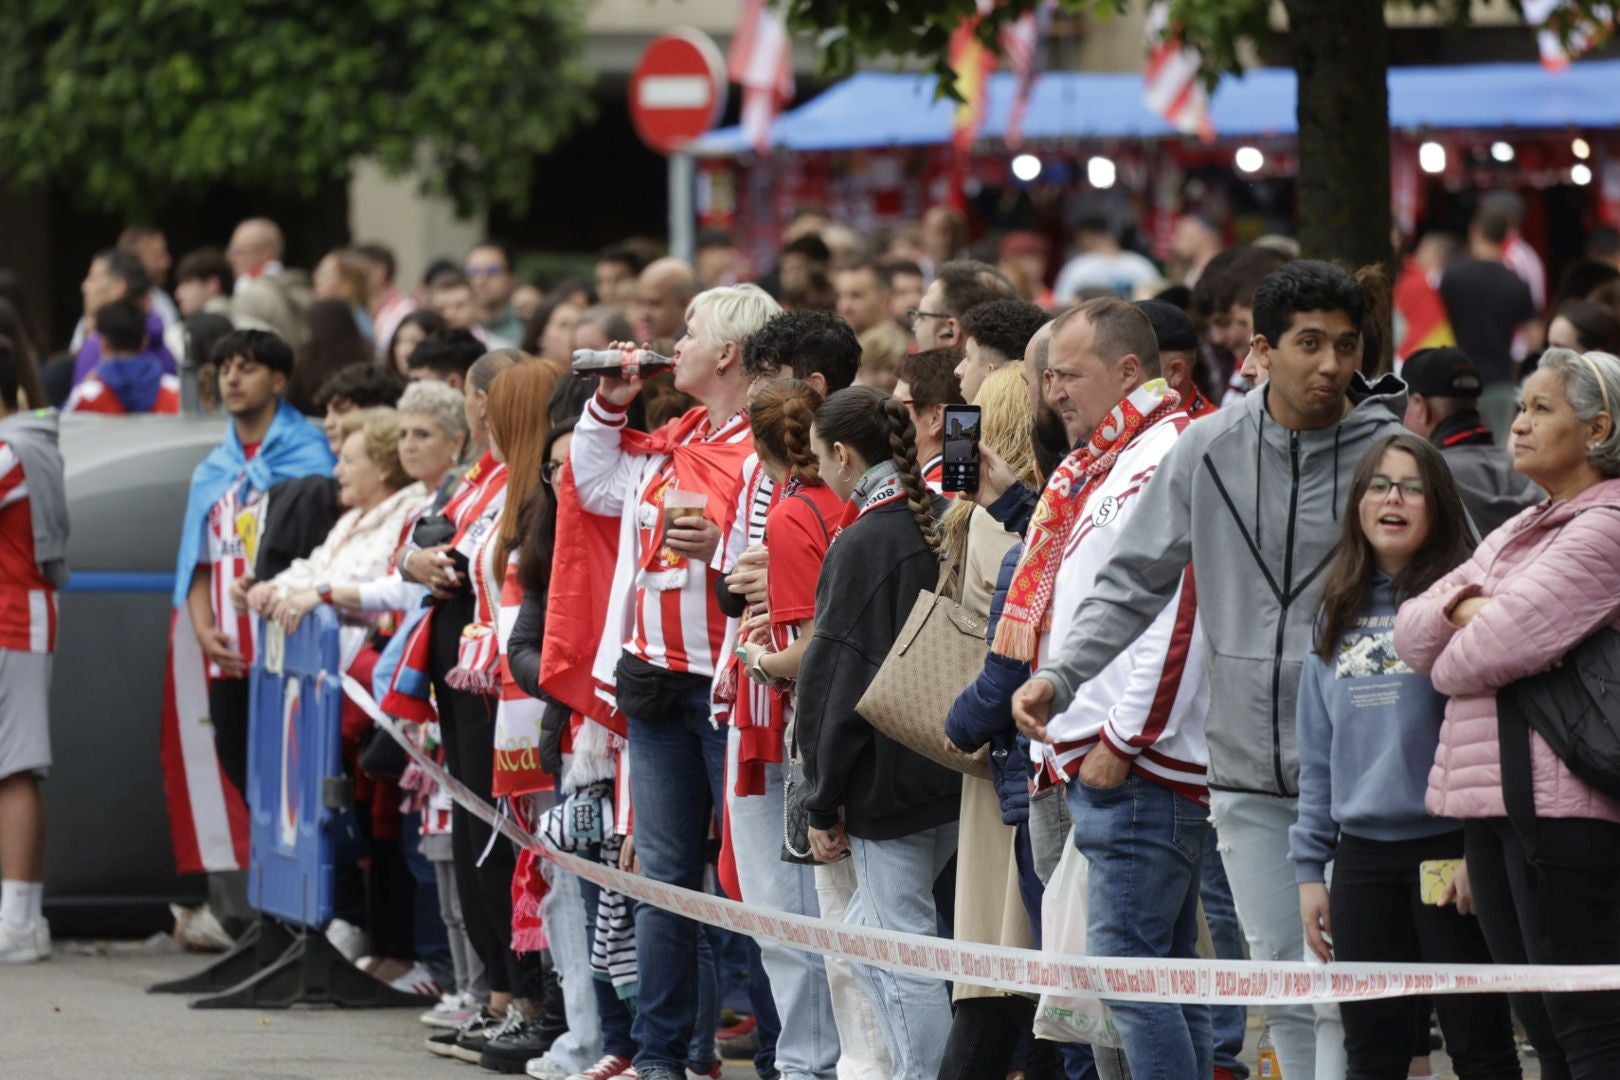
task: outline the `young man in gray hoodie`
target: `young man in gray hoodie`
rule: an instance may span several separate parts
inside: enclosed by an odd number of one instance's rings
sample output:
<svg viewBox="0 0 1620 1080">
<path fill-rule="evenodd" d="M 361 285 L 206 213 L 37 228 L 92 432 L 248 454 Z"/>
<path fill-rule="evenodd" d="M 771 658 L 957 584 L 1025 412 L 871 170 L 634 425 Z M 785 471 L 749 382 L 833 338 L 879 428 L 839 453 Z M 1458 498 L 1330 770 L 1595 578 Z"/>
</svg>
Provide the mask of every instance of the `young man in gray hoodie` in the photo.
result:
<svg viewBox="0 0 1620 1080">
<path fill-rule="evenodd" d="M 1046 738 L 1045 723 L 1145 630 L 1173 595 L 1187 565 L 1192 564 L 1209 656 L 1211 698 L 1207 723 L 1211 820 L 1221 839 L 1221 853 L 1253 959 L 1299 961 L 1305 951 L 1287 834 L 1296 817 L 1298 763 L 1294 737 L 1295 698 L 1303 660 L 1309 652 L 1322 575 L 1338 534 L 1356 462 L 1374 438 L 1401 430 L 1405 386 L 1390 376 L 1370 386 L 1360 373 L 1367 294 L 1347 272 L 1323 261 L 1296 261 L 1270 274 L 1255 292 L 1253 346 L 1269 378 L 1263 389 L 1187 428 L 1142 493 L 1132 545 L 1117 547 L 1075 615 L 1061 647 L 1014 697 L 1014 716 L 1030 738 Z M 1285 1076 L 1307 1078 L 1344 1072 L 1338 1024 L 1323 1025 L 1324 1072 L 1317 1069 L 1316 1013 L 1310 1005 L 1266 1010 Z"/>
<path fill-rule="evenodd" d="M 46 958 L 52 949 L 49 929 L 42 911 L 45 812 L 39 786 L 50 766 L 48 697 L 57 625 L 56 592 L 66 581 L 67 509 L 62 458 L 58 449 L 58 416 L 54 409 L 21 410 L 19 398 L 20 368 L 32 362 L 8 339 L 0 336 L 0 964 L 29 962 Z"/>
</svg>

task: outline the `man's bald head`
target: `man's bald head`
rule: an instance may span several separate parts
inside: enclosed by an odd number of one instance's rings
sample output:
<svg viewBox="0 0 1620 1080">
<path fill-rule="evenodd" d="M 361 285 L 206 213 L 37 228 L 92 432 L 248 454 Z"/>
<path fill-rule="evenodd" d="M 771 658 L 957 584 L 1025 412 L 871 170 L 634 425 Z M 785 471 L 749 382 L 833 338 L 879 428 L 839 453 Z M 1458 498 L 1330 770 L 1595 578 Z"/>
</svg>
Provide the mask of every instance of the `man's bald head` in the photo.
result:
<svg viewBox="0 0 1620 1080">
<path fill-rule="evenodd" d="M 640 274 L 637 284 L 637 297 L 644 337 L 651 339 L 679 337 L 684 326 L 686 307 L 699 290 L 695 270 L 682 259 L 666 257 L 652 261 Z"/>
<path fill-rule="evenodd" d="M 245 220 L 239 224 L 233 233 L 227 252 L 227 257 L 234 271 L 238 276 L 254 273 L 268 263 L 281 258 L 284 247 L 283 234 L 271 219 L 260 217 Z"/>
</svg>

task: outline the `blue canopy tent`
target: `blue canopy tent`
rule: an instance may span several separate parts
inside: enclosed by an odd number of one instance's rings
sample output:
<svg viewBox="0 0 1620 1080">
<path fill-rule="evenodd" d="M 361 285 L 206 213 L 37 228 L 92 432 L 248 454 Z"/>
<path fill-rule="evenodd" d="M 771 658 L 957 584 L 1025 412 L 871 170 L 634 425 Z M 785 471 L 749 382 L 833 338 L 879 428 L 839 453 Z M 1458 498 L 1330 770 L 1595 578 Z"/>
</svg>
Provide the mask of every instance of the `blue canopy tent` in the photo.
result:
<svg viewBox="0 0 1620 1080">
<path fill-rule="evenodd" d="M 1533 62 L 1393 68 L 1388 75 L 1391 127 L 1397 130 L 1613 128 L 1620 125 L 1620 61 L 1585 61 L 1554 75 Z M 937 99 L 932 75 L 862 72 L 836 84 L 802 106 L 778 116 L 772 132 L 776 148 L 799 151 L 830 151 L 893 146 L 939 145 L 951 139 L 955 103 Z M 1046 72 L 1037 80 L 1023 125 L 1026 140 L 1087 139 L 1147 139 L 1180 137 L 1162 118 L 1143 105 L 1140 73 Z M 1220 138 L 1294 135 L 1297 79 L 1290 69 L 1259 69 L 1222 80 L 1210 101 L 1213 124 Z M 990 77 L 983 140 L 1001 139 L 1014 95 L 1014 76 L 1002 72 Z M 699 155 L 736 155 L 752 149 L 739 126 L 712 131 L 691 148 Z"/>
</svg>

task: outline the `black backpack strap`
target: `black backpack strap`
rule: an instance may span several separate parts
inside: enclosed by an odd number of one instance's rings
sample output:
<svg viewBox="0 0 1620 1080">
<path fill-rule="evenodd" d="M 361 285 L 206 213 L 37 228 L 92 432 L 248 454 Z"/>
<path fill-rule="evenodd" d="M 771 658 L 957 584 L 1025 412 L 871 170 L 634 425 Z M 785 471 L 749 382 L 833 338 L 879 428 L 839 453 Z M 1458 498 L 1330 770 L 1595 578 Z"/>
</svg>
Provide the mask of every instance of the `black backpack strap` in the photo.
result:
<svg viewBox="0 0 1620 1080">
<path fill-rule="evenodd" d="M 1539 833 L 1534 801 L 1529 724 L 1517 700 L 1517 682 L 1498 689 L 1497 700 L 1500 768 L 1505 808 L 1508 818 L 1519 838 L 1529 862 L 1536 863 Z"/>
</svg>

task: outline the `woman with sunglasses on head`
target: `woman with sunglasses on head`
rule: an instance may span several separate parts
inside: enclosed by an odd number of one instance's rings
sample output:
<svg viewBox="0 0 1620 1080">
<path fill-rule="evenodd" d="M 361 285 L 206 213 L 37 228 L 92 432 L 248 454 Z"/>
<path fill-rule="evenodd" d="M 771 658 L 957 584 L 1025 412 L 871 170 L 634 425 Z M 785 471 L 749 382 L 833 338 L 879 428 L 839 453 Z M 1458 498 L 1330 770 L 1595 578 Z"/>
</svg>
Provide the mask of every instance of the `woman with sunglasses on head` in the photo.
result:
<svg viewBox="0 0 1620 1080">
<path fill-rule="evenodd" d="M 1490 955 L 1471 906 L 1460 822 L 1430 816 L 1424 806 L 1425 786 L 1446 703 L 1427 678 L 1402 663 L 1394 652 L 1393 627 L 1398 603 L 1423 591 L 1471 555 L 1473 544 L 1460 493 L 1437 449 L 1415 435 L 1398 434 L 1375 441 L 1358 463 L 1340 538 L 1327 572 L 1317 621 L 1315 651 L 1304 665 L 1297 702 L 1300 773 L 1297 823 L 1290 831 L 1290 849 L 1298 871 L 1301 911 L 1308 946 L 1323 960 L 1486 964 Z M 1341 1004 L 1349 1080 L 1395 1080 L 1407 1076 L 1413 1053 L 1411 1031 L 1428 1016 L 1429 1000 L 1406 997 Z M 1461 1080 L 1520 1077 L 1506 998 L 1500 995 L 1440 995 L 1433 998 L 1449 1052 Z M 1455 870 L 1440 896 L 1438 878 Z M 1331 892 L 1325 869 L 1332 863 Z"/>
<path fill-rule="evenodd" d="M 937 510 L 918 468 L 914 429 L 904 404 L 870 387 L 853 386 L 832 394 L 817 410 L 812 435 L 821 478 L 847 505 L 840 533 L 828 549 L 817 586 L 815 630 L 799 667 L 798 744 L 804 759 L 809 836 L 816 858 L 831 863 L 848 855 L 854 863 L 858 888 L 845 916 L 851 924 L 932 935 L 939 929 L 932 886 L 956 851 L 960 776 L 877 732 L 856 711 L 856 704 L 875 676 L 921 591 L 935 587 L 939 570 Z M 889 1049 L 893 1077 L 917 1080 L 937 1077 L 952 1018 L 944 981 L 855 965 L 858 977 L 875 1005 Z"/>
</svg>

